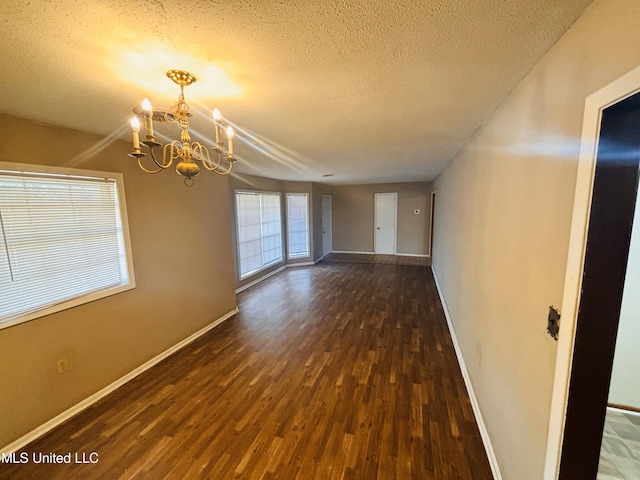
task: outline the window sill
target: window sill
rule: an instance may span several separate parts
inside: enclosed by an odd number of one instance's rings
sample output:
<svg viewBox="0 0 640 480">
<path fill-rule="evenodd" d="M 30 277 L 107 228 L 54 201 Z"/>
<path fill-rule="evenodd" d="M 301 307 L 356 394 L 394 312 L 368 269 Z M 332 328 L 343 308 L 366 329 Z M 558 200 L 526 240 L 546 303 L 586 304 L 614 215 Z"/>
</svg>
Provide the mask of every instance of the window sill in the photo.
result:
<svg viewBox="0 0 640 480">
<path fill-rule="evenodd" d="M 93 292 L 34 311 L 22 315 L 18 314 L 14 318 L 9 318 L 0 322 L 0 330 L 11 327 L 33 320 L 75 307 L 127 291 L 135 288 L 135 282 L 133 281 L 128 284 Z"/>
</svg>

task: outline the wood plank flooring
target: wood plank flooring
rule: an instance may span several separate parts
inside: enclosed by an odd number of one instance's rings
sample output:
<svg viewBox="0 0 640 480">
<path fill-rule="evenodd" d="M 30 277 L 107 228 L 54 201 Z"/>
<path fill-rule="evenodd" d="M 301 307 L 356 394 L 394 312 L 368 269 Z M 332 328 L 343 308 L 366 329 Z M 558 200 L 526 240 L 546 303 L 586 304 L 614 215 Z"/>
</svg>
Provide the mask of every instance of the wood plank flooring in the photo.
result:
<svg viewBox="0 0 640 480">
<path fill-rule="evenodd" d="M 415 256 L 395 255 L 369 254 L 347 253 L 331 253 L 323 258 L 323 261 L 329 263 L 361 263 L 372 264 L 395 265 L 426 266 L 431 266 L 431 261 L 430 257 Z"/>
<path fill-rule="evenodd" d="M 492 477 L 429 267 L 347 263 L 321 263 L 315 266 L 289 269 L 239 294 L 240 313 L 19 452 L 32 453 L 85 454 L 97 453 L 97 464 L 0 464 L 0 478 L 5 479 L 293 479 L 488 479 Z"/>
</svg>

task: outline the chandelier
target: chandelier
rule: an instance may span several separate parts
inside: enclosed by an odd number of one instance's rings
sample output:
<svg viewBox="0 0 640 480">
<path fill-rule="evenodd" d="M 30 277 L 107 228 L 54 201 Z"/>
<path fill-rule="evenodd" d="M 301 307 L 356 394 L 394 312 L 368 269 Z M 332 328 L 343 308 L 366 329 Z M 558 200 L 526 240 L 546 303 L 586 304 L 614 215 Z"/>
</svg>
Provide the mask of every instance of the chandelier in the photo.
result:
<svg viewBox="0 0 640 480">
<path fill-rule="evenodd" d="M 211 154 L 207 148 L 197 141 L 191 142 L 189 130 L 189 107 L 184 98 L 184 87 L 192 84 L 196 81 L 195 77 L 186 71 L 174 70 L 169 70 L 166 74 L 173 82 L 180 86 L 180 94 L 176 103 L 171 108 L 157 108 L 153 109 L 149 100 L 145 98 L 141 106 L 133 109 L 135 115 L 131 121 L 133 144 L 132 152 L 128 155 L 136 158 L 139 167 L 146 173 L 154 174 L 169 168 L 175 160 L 176 164 L 175 171 L 185 177 L 184 184 L 191 187 L 194 182 L 193 178 L 201 172 L 199 164 L 207 170 L 222 175 L 229 174 L 236 160 L 233 154 L 233 146 L 234 132 L 231 126 L 226 127 L 227 146 L 226 150 L 222 138 L 221 114 L 217 108 L 213 111 L 213 118 L 215 134 L 215 146 L 211 148 Z M 163 145 L 155 140 L 153 122 L 175 123 L 181 131 L 180 140 L 174 140 Z M 141 141 L 139 137 L 140 125 L 139 117 L 145 121 L 145 140 Z M 143 165 L 143 159 L 146 155 L 150 157 L 153 163 L 149 163 L 150 169 Z M 162 159 L 155 153 L 156 148 L 162 148 Z M 142 152 L 141 145 L 147 147 L 149 154 Z"/>
</svg>

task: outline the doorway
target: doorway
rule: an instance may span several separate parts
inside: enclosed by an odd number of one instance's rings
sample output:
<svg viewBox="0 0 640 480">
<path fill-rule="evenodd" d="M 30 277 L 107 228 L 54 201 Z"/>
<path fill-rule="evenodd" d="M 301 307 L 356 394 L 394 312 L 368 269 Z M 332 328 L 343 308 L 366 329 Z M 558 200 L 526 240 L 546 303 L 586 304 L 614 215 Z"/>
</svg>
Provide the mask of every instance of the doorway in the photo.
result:
<svg viewBox="0 0 640 480">
<path fill-rule="evenodd" d="M 610 383 L 626 273 L 637 193 L 640 153 L 640 94 L 635 94 L 603 110 L 599 136 L 583 270 L 582 289 L 577 318 L 575 339 L 559 477 L 561 479 L 596 479 Z"/>
<path fill-rule="evenodd" d="M 397 206 L 397 193 L 375 193 L 374 212 L 375 219 L 374 242 L 374 252 L 377 254 L 385 254 L 396 255 L 396 228 Z"/>
<path fill-rule="evenodd" d="M 638 183 L 638 162 L 640 158 L 640 130 L 638 126 L 640 107 L 640 71 L 639 67 L 586 98 L 582 138 L 562 308 L 562 312 L 550 422 L 545 479 L 596 479 L 619 318 Z"/>
<path fill-rule="evenodd" d="M 322 255 L 323 257 L 331 253 L 332 249 L 332 197 L 328 195 L 322 195 L 322 215 L 321 219 L 322 229 Z"/>
<path fill-rule="evenodd" d="M 428 255 L 432 260 L 433 263 L 433 250 L 434 236 L 435 214 L 435 203 L 436 191 L 431 192 L 430 215 L 430 219 L 429 242 Z"/>
</svg>

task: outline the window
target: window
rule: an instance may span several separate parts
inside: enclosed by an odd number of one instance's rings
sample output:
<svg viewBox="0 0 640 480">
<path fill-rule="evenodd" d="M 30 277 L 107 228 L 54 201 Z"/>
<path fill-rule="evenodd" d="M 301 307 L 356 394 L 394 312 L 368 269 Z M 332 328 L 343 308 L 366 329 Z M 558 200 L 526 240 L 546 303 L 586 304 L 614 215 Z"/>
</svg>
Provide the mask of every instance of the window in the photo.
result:
<svg viewBox="0 0 640 480">
<path fill-rule="evenodd" d="M 263 268 L 282 260 L 282 230 L 281 217 L 280 194 L 276 193 L 236 192 L 236 213 L 240 278 L 248 276 Z"/>
<path fill-rule="evenodd" d="M 303 257 L 309 257 L 309 239 L 308 216 L 308 194 L 304 193 L 302 194 L 287 194 L 287 211 L 288 243 L 288 258 Z"/>
<path fill-rule="evenodd" d="M 68 170 L 41 167 L 41 171 L 35 171 L 33 166 L 0 163 L 0 328 L 12 325 L 133 288 L 132 265 L 127 230 L 123 220 L 124 215 L 122 179 L 121 174 L 108 174 L 111 178 L 104 178 L 104 173 Z"/>
</svg>

